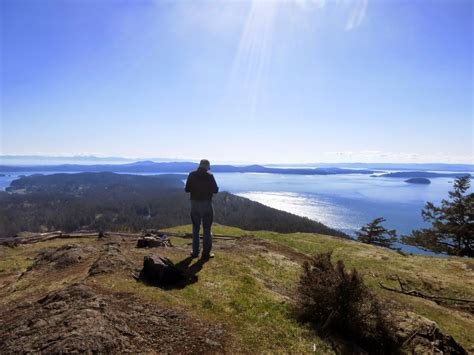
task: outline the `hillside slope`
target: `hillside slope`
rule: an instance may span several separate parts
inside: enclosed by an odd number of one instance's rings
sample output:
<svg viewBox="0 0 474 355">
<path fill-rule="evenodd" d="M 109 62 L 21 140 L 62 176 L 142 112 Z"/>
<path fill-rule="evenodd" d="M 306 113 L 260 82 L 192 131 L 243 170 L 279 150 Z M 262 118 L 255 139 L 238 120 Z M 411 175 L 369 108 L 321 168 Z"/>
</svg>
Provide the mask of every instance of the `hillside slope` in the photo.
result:
<svg viewBox="0 0 474 355">
<path fill-rule="evenodd" d="M 151 176 L 104 173 L 92 173 L 33 175 L 14 180 L 6 192 L 0 191 L 0 237 L 9 237 L 21 231 L 47 231 L 62 230 L 67 232 L 80 229 L 127 231 L 139 231 L 150 228 L 165 228 L 189 223 L 189 195 L 184 192 L 184 181 L 187 175 L 167 174 Z M 345 234 L 313 220 L 275 209 L 227 192 L 220 192 L 214 197 L 215 213 L 215 221 L 222 224 L 235 226 L 246 229 L 285 232 L 301 231 L 341 236 Z"/>
<path fill-rule="evenodd" d="M 332 339 L 321 339 L 308 327 L 294 320 L 292 302 L 302 263 L 316 252 L 333 250 L 335 260 L 342 259 L 348 267 L 355 267 L 363 274 L 365 282 L 382 298 L 402 325 L 399 331 L 407 338 L 419 324 L 416 318 L 435 321 L 443 333 L 450 335 L 469 351 L 474 351 L 474 317 L 469 311 L 450 308 L 423 299 L 382 290 L 377 281 L 396 288 L 398 276 L 411 287 L 431 293 L 458 298 L 474 298 L 474 262 L 465 259 L 418 256 L 404 256 L 392 251 L 334 237 L 304 233 L 284 234 L 262 231 L 250 233 L 236 228 L 216 226 L 215 233 L 239 236 L 229 240 L 215 239 L 216 257 L 208 262 L 188 258 L 190 239 L 172 237 L 173 248 L 135 249 L 136 238 L 107 237 L 103 238 L 60 239 L 12 248 L 0 246 L 0 352 L 25 350 L 62 351 L 84 350 L 115 351 L 247 352 L 270 351 L 309 353 L 316 347 L 318 353 L 329 353 L 351 346 Z M 167 256 L 194 277 L 178 287 L 163 289 L 137 282 L 132 274 L 141 268 L 144 256 L 150 254 Z M 173 231 L 190 232 L 189 225 L 172 229 Z"/>
</svg>

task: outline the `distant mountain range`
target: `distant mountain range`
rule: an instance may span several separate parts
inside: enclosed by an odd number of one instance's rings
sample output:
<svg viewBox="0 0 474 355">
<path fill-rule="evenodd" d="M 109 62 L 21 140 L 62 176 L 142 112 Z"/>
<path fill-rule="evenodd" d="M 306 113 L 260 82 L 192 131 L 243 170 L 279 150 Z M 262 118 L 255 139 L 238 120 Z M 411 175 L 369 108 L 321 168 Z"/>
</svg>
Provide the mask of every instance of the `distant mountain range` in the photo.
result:
<svg viewBox="0 0 474 355">
<path fill-rule="evenodd" d="M 361 169 L 384 170 L 406 170 L 429 171 L 440 171 L 463 172 L 474 172 L 474 164 L 459 164 L 437 163 L 361 163 L 324 163 L 304 164 L 299 166 L 308 167 L 331 167 L 350 168 Z M 292 167 L 290 165 L 283 165 L 271 164 L 266 166 Z"/>
<path fill-rule="evenodd" d="M 0 155 L 0 166 L 34 166 L 38 165 L 52 167 L 59 165 L 69 164 L 78 165 L 94 165 L 125 164 L 146 161 L 150 161 L 158 163 L 167 162 L 176 163 L 174 162 L 186 163 L 193 162 L 194 159 L 169 158 L 163 158 L 159 157 L 143 159 L 137 158 L 113 157 L 106 157 L 89 155 L 87 156 L 63 156 L 29 155 Z M 270 168 L 331 168 L 377 170 L 391 171 L 398 170 L 433 171 L 462 172 L 474 172 L 474 164 L 429 163 L 370 163 L 358 162 L 354 163 L 344 162 L 340 163 L 316 163 L 294 164 L 280 164 L 268 163 L 260 165 Z M 227 162 L 220 161 L 218 165 L 248 166 L 253 164 L 249 162 L 246 163 Z"/>
<path fill-rule="evenodd" d="M 122 164 L 107 164 L 85 165 L 75 164 L 12 166 L 13 165 L 0 165 L 0 173 L 43 172 L 104 172 L 127 173 L 187 173 L 197 168 L 197 163 L 191 162 L 165 162 L 139 161 L 137 162 Z M 367 169 L 343 168 L 336 167 L 298 168 L 255 165 L 240 166 L 228 165 L 211 165 L 212 172 L 221 173 L 260 173 L 277 174 L 300 175 L 327 175 L 350 174 L 371 174 L 378 173 L 373 177 L 408 178 L 458 177 L 468 174 L 463 172 L 451 173 L 420 171 L 408 171 L 384 173 L 384 171 Z"/>
<path fill-rule="evenodd" d="M 63 172 L 105 172 L 128 173 L 187 173 L 197 168 L 197 164 L 192 162 L 164 162 L 140 161 L 126 164 L 110 164 L 88 165 L 71 164 L 51 165 L 10 166 L 6 165 L 0 165 L 0 172 L 42 172 L 46 171 Z M 224 173 L 228 172 L 237 173 L 261 173 L 284 174 L 309 175 L 355 174 L 373 174 L 375 170 L 357 169 L 359 170 L 329 167 L 327 168 L 287 168 L 267 167 L 260 165 L 237 166 L 229 165 L 213 165 L 211 167 L 213 172 Z"/>
<path fill-rule="evenodd" d="M 139 161 L 148 160 L 156 162 L 187 162 L 191 159 L 165 158 L 152 158 L 146 159 L 122 157 L 88 156 L 46 156 L 24 155 L 0 155 L 0 165 L 19 166 L 34 166 L 39 165 L 46 166 L 51 166 L 67 164 L 80 165 L 116 164 L 122 164 L 133 163 Z"/>
</svg>

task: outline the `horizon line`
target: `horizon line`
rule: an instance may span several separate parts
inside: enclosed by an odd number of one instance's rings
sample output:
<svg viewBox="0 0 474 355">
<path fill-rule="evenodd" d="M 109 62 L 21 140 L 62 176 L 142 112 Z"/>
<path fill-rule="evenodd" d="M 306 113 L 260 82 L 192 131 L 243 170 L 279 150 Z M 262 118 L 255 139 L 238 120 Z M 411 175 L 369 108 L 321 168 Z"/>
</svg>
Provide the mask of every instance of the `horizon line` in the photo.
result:
<svg viewBox="0 0 474 355">
<path fill-rule="evenodd" d="M 183 163 L 188 162 L 192 163 L 199 162 L 200 159 L 192 158 L 180 158 L 176 157 L 172 158 L 160 157 L 145 158 L 141 157 L 111 156 L 105 156 L 91 154 L 83 155 L 51 155 L 29 154 L 0 154 L 0 160 L 4 158 L 11 159 L 56 159 L 77 159 L 118 160 L 127 160 L 125 164 L 149 161 L 156 163 Z M 402 162 L 379 162 L 356 161 L 352 162 L 348 161 L 343 161 L 339 162 L 335 161 L 331 161 L 325 162 L 321 161 L 307 162 L 271 162 L 231 161 L 213 160 L 216 162 L 212 165 L 225 164 L 237 164 L 260 165 L 311 165 L 322 164 L 326 165 L 331 164 L 353 164 L 376 165 L 461 165 L 474 166 L 474 162 L 470 163 L 460 162 L 443 162 L 439 161 L 417 162 L 410 162 L 406 161 Z M 47 163 L 33 164 L 17 164 L 19 163 L 11 165 L 66 165 L 69 163 L 51 164 Z M 113 165 L 113 163 L 105 163 L 105 165 Z M 76 164 L 77 165 L 85 165 L 83 164 Z M 0 164 L 3 165 L 3 161 Z"/>
</svg>

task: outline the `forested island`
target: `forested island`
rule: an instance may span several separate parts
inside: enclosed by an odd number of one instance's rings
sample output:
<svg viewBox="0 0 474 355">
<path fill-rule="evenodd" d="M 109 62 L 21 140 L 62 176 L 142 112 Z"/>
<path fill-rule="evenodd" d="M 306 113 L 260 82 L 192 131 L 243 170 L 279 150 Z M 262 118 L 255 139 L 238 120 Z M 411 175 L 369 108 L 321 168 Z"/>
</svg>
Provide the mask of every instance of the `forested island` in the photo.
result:
<svg viewBox="0 0 474 355">
<path fill-rule="evenodd" d="M 415 184 L 419 184 L 426 185 L 431 184 L 431 181 L 429 179 L 425 178 L 412 178 L 405 180 L 406 183 Z"/>
<path fill-rule="evenodd" d="M 149 228 L 165 228 L 190 223 L 189 212 L 189 196 L 183 191 L 186 175 L 174 174 L 165 174 L 153 176 L 132 175 L 104 172 L 98 173 L 60 174 L 46 175 L 37 174 L 14 180 L 5 192 L 0 192 L 0 236 L 9 237 L 21 231 L 49 231 L 56 230 L 71 231 L 83 228 L 96 230 L 139 231 Z M 256 202 L 225 192 L 219 192 L 214 199 L 216 223 L 234 226 L 248 230 L 267 230 L 281 232 L 311 232 L 344 237 L 345 234 L 310 219 L 268 207 Z"/>
</svg>

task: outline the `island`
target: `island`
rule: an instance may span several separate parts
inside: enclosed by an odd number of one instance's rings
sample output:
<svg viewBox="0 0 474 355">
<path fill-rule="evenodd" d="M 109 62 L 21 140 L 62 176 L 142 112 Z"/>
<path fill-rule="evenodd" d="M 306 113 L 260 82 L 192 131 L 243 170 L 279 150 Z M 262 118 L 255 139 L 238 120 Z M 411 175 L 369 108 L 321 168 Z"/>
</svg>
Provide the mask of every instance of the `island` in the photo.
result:
<svg viewBox="0 0 474 355">
<path fill-rule="evenodd" d="M 403 171 L 401 172 L 392 172 L 375 176 L 379 177 L 398 178 L 436 178 L 440 177 L 443 178 L 449 177 L 454 178 L 470 175 L 469 173 L 461 173 L 463 172 L 455 173 L 444 173 L 424 171 Z"/>
<path fill-rule="evenodd" d="M 406 183 L 415 184 L 425 184 L 423 185 L 431 184 L 431 181 L 429 179 L 425 178 L 412 178 L 405 180 Z"/>
</svg>

